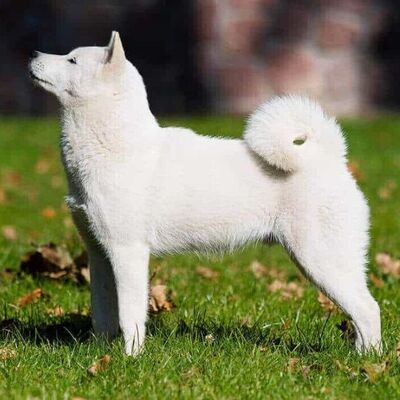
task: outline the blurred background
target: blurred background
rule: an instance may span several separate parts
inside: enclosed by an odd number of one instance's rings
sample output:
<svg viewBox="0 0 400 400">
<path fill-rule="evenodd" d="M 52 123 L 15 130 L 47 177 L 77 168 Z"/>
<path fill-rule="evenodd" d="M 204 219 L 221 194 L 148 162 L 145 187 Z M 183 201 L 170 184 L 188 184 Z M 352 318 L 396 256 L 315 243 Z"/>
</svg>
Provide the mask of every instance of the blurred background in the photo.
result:
<svg viewBox="0 0 400 400">
<path fill-rule="evenodd" d="M 400 86 L 398 76 L 400 69 L 400 2 L 396 0 L 299 0 L 68 0 L 0 0 L 0 114 L 56 114 L 57 105 L 53 98 L 32 86 L 26 74 L 26 66 L 31 50 L 62 54 L 78 46 L 107 45 L 112 29 L 120 32 L 128 58 L 135 64 L 144 77 L 148 90 L 151 107 L 154 112 L 163 114 L 204 113 L 225 113 L 246 114 L 271 95 L 290 92 L 306 93 L 320 100 L 329 111 L 341 115 L 364 115 L 379 110 L 398 110 L 400 106 Z"/>
</svg>

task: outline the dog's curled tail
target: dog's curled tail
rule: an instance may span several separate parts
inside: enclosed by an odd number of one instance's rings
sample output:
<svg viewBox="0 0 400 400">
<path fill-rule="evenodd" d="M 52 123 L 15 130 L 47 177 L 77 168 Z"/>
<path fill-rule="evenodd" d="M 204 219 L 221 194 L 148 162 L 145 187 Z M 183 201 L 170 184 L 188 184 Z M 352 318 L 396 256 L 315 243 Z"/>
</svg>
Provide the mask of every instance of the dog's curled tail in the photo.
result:
<svg viewBox="0 0 400 400">
<path fill-rule="evenodd" d="M 249 117 L 244 135 L 244 139 L 250 149 L 271 165 L 286 172 L 294 172 L 307 167 L 318 168 L 318 164 L 325 159 L 330 159 L 334 158 L 340 161 L 346 162 L 346 144 L 341 130 L 335 119 L 327 116 L 318 103 L 308 98 L 299 96 L 285 96 L 274 98 L 263 104 Z"/>
</svg>

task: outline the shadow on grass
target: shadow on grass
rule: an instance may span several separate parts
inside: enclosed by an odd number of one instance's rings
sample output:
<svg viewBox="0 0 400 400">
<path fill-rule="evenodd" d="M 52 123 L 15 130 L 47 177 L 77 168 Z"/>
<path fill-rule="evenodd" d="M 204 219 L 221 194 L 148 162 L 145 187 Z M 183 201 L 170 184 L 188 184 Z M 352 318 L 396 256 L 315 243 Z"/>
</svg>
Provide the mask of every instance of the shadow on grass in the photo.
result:
<svg viewBox="0 0 400 400">
<path fill-rule="evenodd" d="M 264 326 L 257 322 L 252 325 L 248 325 L 234 322 L 224 323 L 200 316 L 196 318 L 186 320 L 180 319 L 175 328 L 167 327 L 162 316 L 155 316 L 149 320 L 147 331 L 149 335 L 160 337 L 166 341 L 173 337 L 185 337 L 195 342 L 201 342 L 206 343 L 212 341 L 216 343 L 222 343 L 225 341 L 230 341 L 239 344 L 250 344 L 261 348 L 265 347 L 290 353 L 295 352 L 301 354 L 306 354 L 325 351 L 331 348 L 333 343 L 334 337 L 337 336 L 339 326 L 334 326 L 327 330 L 327 323 L 329 318 L 324 321 L 320 320 L 306 327 L 307 332 L 304 332 L 303 328 L 297 325 L 290 327 L 285 326 L 285 322 L 272 326 Z M 343 343 L 350 341 L 345 337 Z M 331 329 L 336 330 L 333 335 Z"/>
<path fill-rule="evenodd" d="M 54 323 L 48 324 L 35 324 L 27 322 L 23 322 L 16 318 L 5 319 L 0 322 L 0 339 L 8 339 L 13 338 L 17 340 L 21 338 L 36 344 L 45 343 L 55 343 L 72 344 L 81 343 L 86 341 L 93 336 L 92 331 L 92 327 L 90 317 L 75 313 L 71 313 L 64 316 Z"/>
<path fill-rule="evenodd" d="M 213 341 L 220 343 L 227 341 L 234 342 L 238 344 L 250 344 L 260 347 L 266 347 L 273 349 L 304 354 L 323 351 L 330 348 L 332 335 L 326 332 L 326 322 L 308 326 L 306 335 L 298 325 L 288 330 L 284 323 L 278 326 L 263 326 L 258 323 L 251 325 L 236 323 L 223 323 L 207 318 L 203 315 L 198 315 L 187 320 L 179 319 L 175 327 L 167 326 L 162 315 L 154 315 L 150 317 L 147 326 L 147 333 L 152 336 L 158 337 L 166 342 L 173 337 L 185 337 L 195 342 L 203 343 Z M 89 341 L 94 336 L 90 316 L 74 313 L 70 313 L 58 318 L 57 322 L 49 324 L 38 324 L 23 322 L 16 318 L 5 319 L 0 322 L 0 340 L 11 339 L 28 341 L 35 344 L 47 343 L 72 345 Z"/>
</svg>

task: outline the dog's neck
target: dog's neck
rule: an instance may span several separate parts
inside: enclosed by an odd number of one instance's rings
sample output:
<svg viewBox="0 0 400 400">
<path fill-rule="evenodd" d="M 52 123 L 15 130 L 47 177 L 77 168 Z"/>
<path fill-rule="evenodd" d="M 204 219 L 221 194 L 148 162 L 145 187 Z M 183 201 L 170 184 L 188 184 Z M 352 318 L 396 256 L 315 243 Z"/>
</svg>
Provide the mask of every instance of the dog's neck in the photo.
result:
<svg viewBox="0 0 400 400">
<path fill-rule="evenodd" d="M 85 173 L 85 169 L 90 168 L 91 163 L 101 163 L 120 156 L 131 149 L 140 138 L 149 134 L 159 126 L 150 110 L 144 85 L 142 87 L 133 87 L 132 89 L 114 93 L 107 98 L 102 97 L 85 102 L 78 102 L 62 106 L 61 114 L 61 147 L 63 160 L 68 173 L 74 172 Z"/>
</svg>

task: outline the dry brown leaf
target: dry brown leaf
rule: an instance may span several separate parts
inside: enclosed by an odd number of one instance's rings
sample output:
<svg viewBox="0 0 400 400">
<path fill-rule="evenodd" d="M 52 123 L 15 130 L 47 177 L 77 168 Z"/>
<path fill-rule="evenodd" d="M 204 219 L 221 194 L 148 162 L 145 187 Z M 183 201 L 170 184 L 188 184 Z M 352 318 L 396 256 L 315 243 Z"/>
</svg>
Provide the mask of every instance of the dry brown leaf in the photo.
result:
<svg viewBox="0 0 400 400">
<path fill-rule="evenodd" d="M 300 298 L 303 297 L 304 293 L 304 288 L 302 287 L 297 283 L 293 281 L 288 283 L 280 280 L 279 279 L 275 279 L 272 283 L 268 285 L 268 290 L 272 292 L 272 293 L 279 292 L 281 293 L 281 297 L 284 299 L 296 298 Z"/>
<path fill-rule="evenodd" d="M 23 307 L 32 303 L 33 302 L 35 302 L 44 295 L 43 290 L 40 288 L 36 288 L 31 292 L 19 298 L 16 303 L 18 306 Z"/>
<path fill-rule="evenodd" d="M 358 162 L 354 160 L 350 160 L 347 165 L 349 171 L 357 181 L 363 181 L 365 178 L 363 171 L 362 171 Z"/>
<path fill-rule="evenodd" d="M 7 226 L 2 226 L 1 231 L 3 236 L 7 239 L 13 241 L 17 240 L 17 234 L 16 229 L 14 226 L 10 225 L 5 225 Z"/>
<path fill-rule="evenodd" d="M 393 194 L 393 193 L 397 187 L 397 184 L 395 180 L 391 179 L 387 181 L 386 181 L 384 185 L 378 190 L 378 195 L 381 199 L 386 200 L 391 198 Z"/>
<path fill-rule="evenodd" d="M 53 316 L 63 316 L 65 313 L 64 309 L 60 306 L 56 306 L 53 308 L 47 308 L 46 311 L 49 314 Z"/>
<path fill-rule="evenodd" d="M 85 267 L 80 269 L 80 274 L 82 278 L 83 278 L 85 282 L 90 283 L 90 271 L 88 267 Z"/>
<path fill-rule="evenodd" d="M 76 271 L 77 277 L 80 282 L 90 283 L 90 270 L 89 265 L 88 254 L 85 250 L 79 256 L 74 259 L 74 263 L 76 267 Z"/>
<path fill-rule="evenodd" d="M 375 363 L 365 362 L 362 367 L 361 371 L 365 373 L 367 375 L 368 379 L 371 383 L 373 383 L 377 382 L 379 378 L 383 375 L 387 368 L 388 364 L 386 361 L 382 363 Z"/>
<path fill-rule="evenodd" d="M 318 301 L 321 306 L 325 312 L 330 313 L 334 313 L 338 311 L 338 309 L 336 305 L 326 296 L 321 292 L 319 292 L 318 299 Z"/>
<path fill-rule="evenodd" d="M 171 298 L 172 292 L 164 285 L 156 285 L 151 287 L 150 296 L 150 301 L 149 305 L 150 311 L 154 313 L 158 313 L 162 311 L 170 311 L 174 306 L 173 301 L 172 303 Z"/>
<path fill-rule="evenodd" d="M 301 372 L 304 378 L 308 377 L 311 372 L 316 366 L 312 364 L 313 365 L 301 365 Z"/>
<path fill-rule="evenodd" d="M 106 354 L 98 360 L 97 360 L 87 369 L 87 373 L 92 376 L 95 376 L 100 372 L 104 371 L 108 366 L 110 362 L 111 358 L 111 356 Z"/>
<path fill-rule="evenodd" d="M 2 204 L 6 202 L 7 200 L 7 196 L 6 191 L 2 188 L 0 188 L 0 204 Z"/>
<path fill-rule="evenodd" d="M 384 282 L 381 278 L 376 275 L 372 273 L 370 273 L 369 276 L 370 280 L 375 286 L 379 288 L 383 288 L 384 286 Z"/>
<path fill-rule="evenodd" d="M 254 275 L 257 279 L 259 279 L 263 277 L 268 277 L 273 279 L 284 280 L 286 279 L 286 272 L 277 269 L 272 267 L 268 267 L 255 260 L 250 264 L 249 269 Z"/>
<path fill-rule="evenodd" d="M 21 180 L 21 175 L 19 171 L 13 170 L 7 170 L 2 172 L 2 176 L 4 181 L 8 186 L 13 187 L 17 186 L 20 184 Z"/>
<path fill-rule="evenodd" d="M 53 243 L 38 246 L 35 251 L 26 253 L 23 257 L 20 267 L 23 272 L 33 275 L 43 275 L 51 277 L 54 279 L 58 279 L 62 276 L 67 275 L 73 267 L 73 261 L 69 253 L 65 247 L 58 246 Z"/>
<path fill-rule="evenodd" d="M 40 159 L 36 162 L 35 167 L 35 169 L 36 173 L 41 174 L 43 174 L 48 172 L 50 168 L 50 164 L 48 160 L 44 159 Z"/>
<path fill-rule="evenodd" d="M 377 253 L 375 259 L 376 262 L 378 266 L 382 273 L 390 275 L 396 278 L 400 278 L 400 260 L 394 258 L 389 255 L 390 254 L 384 253 Z"/>
<path fill-rule="evenodd" d="M 284 271 L 279 270 L 275 268 L 269 268 L 268 271 L 268 276 L 273 279 L 284 280 L 286 280 L 287 276 L 286 272 Z"/>
<path fill-rule="evenodd" d="M 268 275 L 268 268 L 256 260 L 250 264 L 249 268 L 256 278 L 259 279 L 264 276 Z"/>
<path fill-rule="evenodd" d="M 3 361 L 14 357 L 18 354 L 17 353 L 15 350 L 8 347 L 2 347 L 4 348 L 0 348 L 0 360 Z"/>
<path fill-rule="evenodd" d="M 397 343 L 395 351 L 398 362 L 400 363 L 400 342 L 398 343 Z"/>
<path fill-rule="evenodd" d="M 47 219 L 51 219 L 55 217 L 57 213 L 56 210 L 52 207 L 46 207 L 41 211 L 41 215 L 45 218 Z"/>
<path fill-rule="evenodd" d="M 206 279 L 215 279 L 219 277 L 219 272 L 216 271 L 211 269 L 211 268 L 203 266 L 197 266 L 196 269 L 196 273 L 202 277 Z"/>
<path fill-rule="evenodd" d="M 300 362 L 300 358 L 294 357 L 290 358 L 289 358 L 287 363 L 286 368 L 288 372 L 294 372 L 299 364 Z"/>
<path fill-rule="evenodd" d="M 61 246 L 58 246 L 53 243 L 38 246 L 35 251 L 27 252 L 22 258 L 20 266 L 21 271 L 34 276 L 44 276 L 54 280 L 67 279 L 71 279 L 76 282 L 82 283 L 90 281 L 87 253 L 85 252 L 73 260 L 67 249 Z"/>
</svg>

